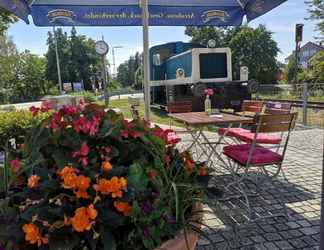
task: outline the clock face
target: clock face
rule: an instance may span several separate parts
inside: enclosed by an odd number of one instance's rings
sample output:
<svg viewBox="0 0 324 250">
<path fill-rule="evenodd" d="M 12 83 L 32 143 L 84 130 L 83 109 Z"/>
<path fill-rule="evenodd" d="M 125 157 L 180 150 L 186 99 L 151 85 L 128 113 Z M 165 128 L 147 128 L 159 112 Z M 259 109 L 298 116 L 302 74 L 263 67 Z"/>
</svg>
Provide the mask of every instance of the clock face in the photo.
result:
<svg viewBox="0 0 324 250">
<path fill-rule="evenodd" d="M 109 47 L 107 43 L 103 41 L 99 41 L 95 43 L 95 48 L 96 52 L 100 55 L 104 55 L 108 53 L 109 49 Z"/>
</svg>

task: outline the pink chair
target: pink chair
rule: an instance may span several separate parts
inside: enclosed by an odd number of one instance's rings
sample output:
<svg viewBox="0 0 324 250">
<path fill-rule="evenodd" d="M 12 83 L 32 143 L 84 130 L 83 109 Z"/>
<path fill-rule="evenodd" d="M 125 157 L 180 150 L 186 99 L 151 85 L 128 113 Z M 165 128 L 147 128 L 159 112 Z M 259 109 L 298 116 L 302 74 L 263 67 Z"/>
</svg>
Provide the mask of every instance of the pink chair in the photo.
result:
<svg viewBox="0 0 324 250">
<path fill-rule="evenodd" d="M 291 131 L 294 127 L 297 116 L 297 113 L 290 113 L 288 114 L 280 114 L 270 115 L 266 114 L 258 115 L 255 118 L 256 122 L 251 131 L 254 135 L 251 141 L 245 144 L 230 145 L 223 148 L 223 153 L 229 160 L 229 168 L 234 177 L 234 182 L 228 185 L 230 186 L 236 184 L 239 186 L 246 200 L 249 209 L 249 204 L 246 192 L 242 186 L 242 182 L 246 179 L 251 179 L 248 175 L 252 172 L 261 172 L 266 180 L 270 181 L 281 173 L 286 180 L 286 178 L 282 169 L 282 165 L 285 155 Z M 270 134 L 275 132 L 281 132 L 281 136 L 280 141 L 284 141 L 283 137 L 286 132 L 287 136 L 283 145 L 279 144 L 276 146 L 279 147 L 275 150 L 263 146 L 259 144 L 258 139 L 260 134 L 263 136 L 270 133 Z M 278 191 L 280 193 L 279 188 Z"/>
<path fill-rule="evenodd" d="M 232 128 L 228 129 L 224 128 L 220 128 L 218 131 L 220 135 L 225 135 L 233 138 L 237 141 L 242 141 L 247 143 L 251 143 L 254 139 L 255 133 L 254 133 L 247 129 L 239 128 Z M 264 112 L 266 114 L 290 114 L 292 105 L 290 103 L 270 102 L 266 102 Z M 256 140 L 258 144 L 281 144 L 281 137 L 276 135 L 271 135 L 262 133 L 258 133 Z M 263 110 L 263 106 L 264 102 L 258 101 L 244 101 L 242 107 L 243 111 L 257 111 L 256 114 L 260 114 Z"/>
</svg>

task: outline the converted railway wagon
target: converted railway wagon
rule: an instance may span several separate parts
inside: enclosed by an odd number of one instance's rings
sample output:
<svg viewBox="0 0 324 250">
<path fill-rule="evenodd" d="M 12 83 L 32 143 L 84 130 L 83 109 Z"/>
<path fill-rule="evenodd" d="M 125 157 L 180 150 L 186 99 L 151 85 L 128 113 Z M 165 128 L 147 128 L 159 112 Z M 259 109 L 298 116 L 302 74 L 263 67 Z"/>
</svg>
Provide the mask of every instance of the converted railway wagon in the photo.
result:
<svg viewBox="0 0 324 250">
<path fill-rule="evenodd" d="M 215 93 L 212 97 L 212 108 L 231 108 L 239 112 L 241 106 L 241 102 L 246 99 L 251 99 L 251 94 L 249 90 L 249 83 L 246 78 L 245 81 L 232 81 L 232 74 L 231 50 L 228 48 L 208 48 L 200 44 L 177 42 L 152 47 L 150 50 L 150 73 L 151 105 L 166 109 L 170 112 L 178 112 L 201 111 L 204 109 L 204 89 L 209 88 L 213 88 Z"/>
</svg>

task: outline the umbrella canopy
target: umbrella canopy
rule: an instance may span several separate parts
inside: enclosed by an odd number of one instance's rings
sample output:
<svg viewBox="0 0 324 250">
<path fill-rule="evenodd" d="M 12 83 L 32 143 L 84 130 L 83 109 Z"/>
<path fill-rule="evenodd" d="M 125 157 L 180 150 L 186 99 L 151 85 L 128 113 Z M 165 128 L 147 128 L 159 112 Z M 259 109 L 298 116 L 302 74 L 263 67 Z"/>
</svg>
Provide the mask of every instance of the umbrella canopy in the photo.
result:
<svg viewBox="0 0 324 250">
<path fill-rule="evenodd" d="M 40 26 L 50 26 L 54 25 L 67 26 L 142 26 L 142 11 L 138 0 L 94 0 L 90 1 L 78 0 L 0 0 L 0 6 L 14 13 L 28 23 L 28 14 L 32 15 L 35 25 Z M 240 25 L 245 15 L 249 21 L 269 11 L 287 0 L 180 0 L 176 1 L 172 0 L 150 0 L 148 4 L 150 13 L 149 22 L 149 26 L 188 26 L 192 25 L 199 26 L 207 25 L 224 26 L 233 26 Z"/>
<path fill-rule="evenodd" d="M 287 0 L 177 0 L 87 0 L 0 0 L 0 7 L 1 7 L 15 14 L 28 23 L 28 15 L 31 14 L 35 25 L 40 26 L 143 26 L 143 51 L 144 83 L 145 115 L 145 119 L 149 121 L 150 105 L 149 70 L 149 37 L 148 26 L 205 26 L 209 25 L 214 26 L 236 26 L 241 24 L 245 15 L 249 21 L 259 17 Z"/>
</svg>

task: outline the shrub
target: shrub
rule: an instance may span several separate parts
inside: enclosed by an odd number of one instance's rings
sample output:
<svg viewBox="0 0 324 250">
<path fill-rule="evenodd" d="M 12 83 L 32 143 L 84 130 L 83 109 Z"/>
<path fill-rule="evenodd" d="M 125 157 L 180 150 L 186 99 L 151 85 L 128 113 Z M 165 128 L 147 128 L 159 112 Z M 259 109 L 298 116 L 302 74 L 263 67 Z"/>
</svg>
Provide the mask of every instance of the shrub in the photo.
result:
<svg viewBox="0 0 324 250">
<path fill-rule="evenodd" d="M 41 123 L 39 122 L 47 117 L 47 114 L 43 114 L 36 117 L 33 117 L 32 113 L 28 111 L 24 110 L 19 110 L 21 111 L 9 111 L 11 112 L 0 111 L 0 142 L 3 147 L 6 143 L 8 139 L 17 138 L 25 136 L 32 127 L 36 124 Z"/>
<path fill-rule="evenodd" d="M 30 134 L 26 137 L 24 145 L 11 163 L 13 180 L 16 180 L 15 190 L 2 203 L 0 210 L 0 242 L 6 247 L 14 245 L 21 249 L 34 249 L 38 246 L 44 249 L 105 249 L 136 250 L 153 249 L 160 246 L 162 242 L 174 237 L 176 233 L 194 223 L 190 216 L 194 204 L 203 198 L 203 180 L 208 179 L 208 169 L 202 165 L 195 164 L 188 152 L 181 153 L 174 147 L 179 139 L 171 136 L 172 131 L 165 131 L 158 127 L 151 128 L 146 121 L 135 120 L 130 122 L 111 111 L 105 112 L 103 107 L 95 105 L 82 106 L 68 106 L 54 113 L 51 117 L 32 129 Z"/>
<path fill-rule="evenodd" d="M 96 96 L 93 92 L 87 91 L 80 91 L 82 92 L 77 92 L 71 93 L 72 95 L 77 96 L 83 96 L 85 101 L 85 102 L 90 103 L 95 102 L 97 101 L 97 97 Z"/>
</svg>

